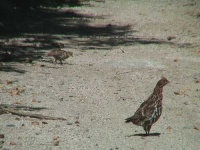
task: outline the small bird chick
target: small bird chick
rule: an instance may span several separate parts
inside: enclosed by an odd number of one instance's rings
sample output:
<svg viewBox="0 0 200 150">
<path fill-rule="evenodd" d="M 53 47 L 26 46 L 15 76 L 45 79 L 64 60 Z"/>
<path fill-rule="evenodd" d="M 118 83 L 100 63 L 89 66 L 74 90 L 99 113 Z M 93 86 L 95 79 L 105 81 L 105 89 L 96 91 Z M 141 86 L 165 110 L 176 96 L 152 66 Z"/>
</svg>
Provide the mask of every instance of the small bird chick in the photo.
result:
<svg viewBox="0 0 200 150">
<path fill-rule="evenodd" d="M 55 61 L 56 64 L 57 62 L 57 60 L 59 60 L 61 65 L 62 63 L 63 65 L 62 61 L 70 57 L 70 56 L 73 57 L 73 52 L 61 50 L 57 49 L 59 50 L 53 50 L 49 52 L 47 56 L 51 56 L 54 57 Z"/>
</svg>

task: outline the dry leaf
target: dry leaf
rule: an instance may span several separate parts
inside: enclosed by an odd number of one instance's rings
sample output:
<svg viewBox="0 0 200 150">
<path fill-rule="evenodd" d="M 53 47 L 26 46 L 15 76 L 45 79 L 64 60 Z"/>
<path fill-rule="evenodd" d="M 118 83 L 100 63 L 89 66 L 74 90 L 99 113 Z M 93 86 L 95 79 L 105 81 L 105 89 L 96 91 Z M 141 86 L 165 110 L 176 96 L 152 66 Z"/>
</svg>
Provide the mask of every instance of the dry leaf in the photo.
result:
<svg viewBox="0 0 200 150">
<path fill-rule="evenodd" d="M 200 51 L 195 52 L 198 54 L 200 54 Z"/>
<path fill-rule="evenodd" d="M 200 126 L 194 126 L 194 129 L 198 130 L 199 132 L 200 130 Z"/>
<path fill-rule="evenodd" d="M 0 134 L 0 138 L 4 138 L 5 137 L 4 134 Z"/>
<path fill-rule="evenodd" d="M 36 99 L 32 99 L 32 102 L 37 102 L 37 100 Z"/>
<path fill-rule="evenodd" d="M 178 95 L 182 95 L 178 92 L 174 92 L 174 94 Z"/>
<path fill-rule="evenodd" d="M 170 127 L 169 125 L 167 128 L 168 131 L 171 131 L 172 129 L 171 125 Z"/>
<path fill-rule="evenodd" d="M 196 83 L 200 83 L 200 79 L 198 79 L 194 82 Z"/>
<path fill-rule="evenodd" d="M 13 82 L 14 81 L 7 80 L 6 82 L 7 86 L 8 84 L 12 84 Z"/>
<path fill-rule="evenodd" d="M 0 88 L 4 87 L 4 84 L 0 84 Z"/>
<path fill-rule="evenodd" d="M 19 121 L 21 119 L 17 117 L 14 119 Z"/>
<path fill-rule="evenodd" d="M 39 122 L 35 121 L 30 124 L 34 125 L 39 125 Z"/>
<path fill-rule="evenodd" d="M 21 104 L 23 102 L 18 101 L 16 102 L 12 103 L 14 104 Z"/>
<path fill-rule="evenodd" d="M 53 139 L 53 144 L 54 146 L 58 146 L 59 144 L 59 138 L 61 137 L 57 136 L 54 136 Z"/>
<path fill-rule="evenodd" d="M 14 95 L 19 95 L 19 93 L 20 93 L 18 88 L 14 89 L 8 92 L 13 96 Z"/>
<path fill-rule="evenodd" d="M 186 92 L 190 90 L 189 88 L 184 88 L 186 89 L 182 89 L 178 91 L 174 92 L 174 94 L 179 95 L 186 95 Z"/>
<path fill-rule="evenodd" d="M 10 142 L 10 145 L 17 145 L 16 142 Z"/>
<path fill-rule="evenodd" d="M 60 137 L 58 136 L 54 136 L 53 138 L 54 142 L 55 140 L 59 140 Z"/>
<path fill-rule="evenodd" d="M 21 95 L 19 94 L 25 91 L 26 90 L 22 89 L 16 88 L 8 92 L 13 96 L 14 95 Z"/>
<path fill-rule="evenodd" d="M 79 124 L 81 123 L 77 120 L 76 122 L 75 120 L 75 124 Z"/>
</svg>

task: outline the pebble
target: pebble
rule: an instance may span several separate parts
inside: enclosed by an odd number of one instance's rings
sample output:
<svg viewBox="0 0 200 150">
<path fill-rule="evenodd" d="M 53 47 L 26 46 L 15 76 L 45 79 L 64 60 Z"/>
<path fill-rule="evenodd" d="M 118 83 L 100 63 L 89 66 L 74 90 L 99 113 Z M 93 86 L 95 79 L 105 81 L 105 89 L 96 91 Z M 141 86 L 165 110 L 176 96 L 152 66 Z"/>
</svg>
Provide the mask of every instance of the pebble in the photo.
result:
<svg viewBox="0 0 200 150">
<path fill-rule="evenodd" d="M 60 145 L 59 144 L 59 141 L 53 141 L 53 145 L 56 146 Z"/>
<path fill-rule="evenodd" d="M 13 141 L 12 142 L 11 140 L 10 145 L 17 145 L 17 143 Z"/>
<path fill-rule="evenodd" d="M 67 125 L 73 125 L 73 123 L 69 121 L 68 120 Z"/>
</svg>

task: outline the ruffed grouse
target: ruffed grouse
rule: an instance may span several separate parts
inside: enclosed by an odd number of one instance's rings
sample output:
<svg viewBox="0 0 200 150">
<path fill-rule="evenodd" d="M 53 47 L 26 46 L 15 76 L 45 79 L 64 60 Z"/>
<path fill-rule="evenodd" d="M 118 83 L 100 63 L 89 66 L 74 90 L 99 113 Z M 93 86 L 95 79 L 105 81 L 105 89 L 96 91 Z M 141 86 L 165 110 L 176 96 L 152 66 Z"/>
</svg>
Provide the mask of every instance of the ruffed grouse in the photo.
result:
<svg viewBox="0 0 200 150">
<path fill-rule="evenodd" d="M 134 124 L 140 126 L 142 126 L 148 136 L 149 132 L 150 133 L 151 126 L 160 118 L 162 111 L 162 102 L 163 96 L 162 91 L 163 93 L 163 87 L 169 83 L 169 81 L 164 77 L 158 81 L 155 88 L 153 92 L 147 100 L 142 103 L 133 116 L 126 119 L 126 123 L 132 122 Z"/>
</svg>

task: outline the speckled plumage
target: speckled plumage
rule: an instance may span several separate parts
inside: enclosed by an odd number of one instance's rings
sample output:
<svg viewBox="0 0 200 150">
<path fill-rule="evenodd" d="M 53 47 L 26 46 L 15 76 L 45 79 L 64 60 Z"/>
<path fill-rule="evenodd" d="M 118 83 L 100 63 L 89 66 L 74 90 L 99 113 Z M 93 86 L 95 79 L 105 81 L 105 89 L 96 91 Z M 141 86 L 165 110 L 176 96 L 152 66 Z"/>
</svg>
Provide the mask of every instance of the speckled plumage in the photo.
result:
<svg viewBox="0 0 200 150">
<path fill-rule="evenodd" d="M 134 124 L 140 126 L 142 126 L 146 133 L 147 134 L 149 134 L 151 127 L 160 117 L 162 113 L 162 102 L 163 96 L 162 91 L 163 93 L 163 87 L 169 83 L 169 81 L 164 77 L 158 81 L 155 88 L 153 92 L 147 100 L 142 103 L 133 116 L 126 119 L 126 123 L 132 122 Z"/>
<path fill-rule="evenodd" d="M 70 57 L 71 56 L 73 56 L 73 52 L 61 50 L 53 50 L 47 54 L 49 55 L 47 56 L 51 56 L 55 58 L 55 62 L 56 64 L 58 59 L 62 65 L 62 60 L 64 60 Z"/>
</svg>

